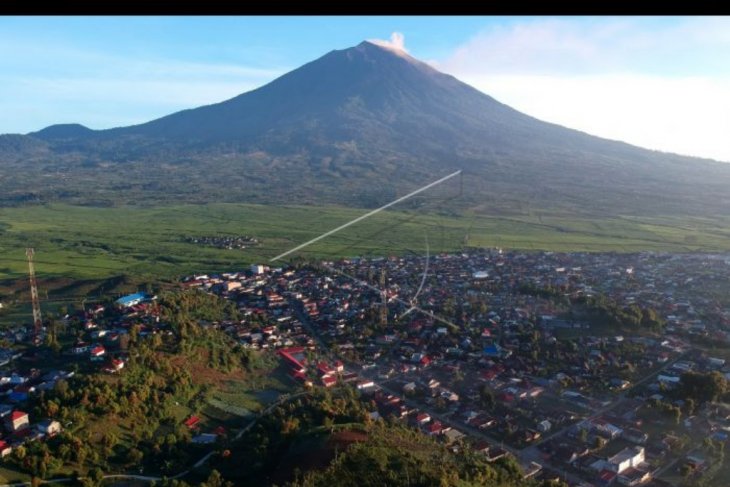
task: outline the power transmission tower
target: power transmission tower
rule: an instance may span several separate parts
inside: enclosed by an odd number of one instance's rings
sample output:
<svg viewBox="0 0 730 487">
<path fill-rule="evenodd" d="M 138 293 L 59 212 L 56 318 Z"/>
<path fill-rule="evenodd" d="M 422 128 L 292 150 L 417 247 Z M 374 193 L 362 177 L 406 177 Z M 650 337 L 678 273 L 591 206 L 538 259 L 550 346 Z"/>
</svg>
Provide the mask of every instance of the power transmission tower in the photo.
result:
<svg viewBox="0 0 730 487">
<path fill-rule="evenodd" d="M 380 318 L 380 322 L 381 326 L 386 326 L 388 313 L 387 305 L 386 282 L 386 269 L 381 269 L 380 277 L 381 299 Z"/>
<path fill-rule="evenodd" d="M 42 320 L 38 293 L 33 260 L 34 252 L 34 248 L 26 248 L 26 255 L 28 259 L 29 273 L 29 278 L 31 290 L 32 309 L 33 313 L 34 335 L 34 339 L 37 339 L 40 335 L 42 324 Z"/>
</svg>

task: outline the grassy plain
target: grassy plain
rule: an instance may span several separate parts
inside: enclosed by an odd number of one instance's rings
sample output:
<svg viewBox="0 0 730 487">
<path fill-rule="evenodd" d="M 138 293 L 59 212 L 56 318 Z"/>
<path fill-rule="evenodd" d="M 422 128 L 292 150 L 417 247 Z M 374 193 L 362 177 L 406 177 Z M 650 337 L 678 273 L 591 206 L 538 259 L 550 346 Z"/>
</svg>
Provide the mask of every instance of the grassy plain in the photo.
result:
<svg viewBox="0 0 730 487">
<path fill-rule="evenodd" d="M 208 272 L 240 269 L 253 262 L 264 262 L 282 252 L 363 214 L 366 210 L 337 207 L 268 206 L 245 204 L 218 204 L 153 207 L 86 207 L 54 205 L 0 208 L 0 280 L 24 278 L 27 270 L 24 248 L 32 245 L 36 250 L 36 267 L 39 278 L 101 279 L 124 274 L 144 278 L 173 278 L 193 272 Z M 513 249 L 566 251 L 666 251 L 679 252 L 702 251 L 730 251 L 730 219 L 650 218 L 623 217 L 602 219 L 533 212 L 508 216 L 485 214 L 474 211 L 459 214 L 436 207 L 430 210 L 384 211 L 298 252 L 299 256 L 325 258 L 365 255 L 382 255 L 425 251 L 426 239 L 432 252 L 474 247 L 498 246 Z M 251 235 L 260 239 L 262 244 L 253 248 L 228 250 L 186 242 L 186 237 Z"/>
</svg>

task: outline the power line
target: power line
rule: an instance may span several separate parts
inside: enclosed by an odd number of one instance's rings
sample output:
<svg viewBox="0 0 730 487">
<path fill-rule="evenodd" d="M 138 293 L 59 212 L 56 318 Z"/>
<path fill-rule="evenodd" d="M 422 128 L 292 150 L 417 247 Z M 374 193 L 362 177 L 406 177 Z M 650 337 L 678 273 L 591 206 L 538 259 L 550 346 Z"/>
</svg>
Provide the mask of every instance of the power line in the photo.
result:
<svg viewBox="0 0 730 487">
<path fill-rule="evenodd" d="M 460 174 L 461 174 L 461 169 L 453 173 L 427 185 L 376 209 L 369 212 L 321 235 L 289 250 L 271 259 L 270 262 L 278 260 L 286 256 L 310 245 L 350 226 L 374 215 L 390 207 L 416 195 Z"/>
</svg>

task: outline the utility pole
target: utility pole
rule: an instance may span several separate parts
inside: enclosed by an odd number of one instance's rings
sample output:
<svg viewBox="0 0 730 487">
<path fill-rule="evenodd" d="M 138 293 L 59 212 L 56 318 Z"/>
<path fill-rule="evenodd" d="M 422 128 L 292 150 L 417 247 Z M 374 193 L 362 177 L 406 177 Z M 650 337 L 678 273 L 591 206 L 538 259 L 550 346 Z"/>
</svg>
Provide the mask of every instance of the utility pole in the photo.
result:
<svg viewBox="0 0 730 487">
<path fill-rule="evenodd" d="M 26 248 L 26 255 L 28 259 L 29 271 L 29 278 L 31 290 L 31 295 L 34 330 L 34 340 L 36 340 L 40 335 L 42 324 L 42 320 L 38 293 L 33 260 L 34 252 L 34 248 Z"/>
</svg>

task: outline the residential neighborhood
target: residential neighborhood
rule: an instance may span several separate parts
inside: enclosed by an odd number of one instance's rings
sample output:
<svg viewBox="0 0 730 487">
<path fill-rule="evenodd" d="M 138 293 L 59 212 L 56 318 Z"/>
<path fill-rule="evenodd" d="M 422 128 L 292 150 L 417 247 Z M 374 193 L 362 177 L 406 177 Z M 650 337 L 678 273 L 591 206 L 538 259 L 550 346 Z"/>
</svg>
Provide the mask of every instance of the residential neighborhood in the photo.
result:
<svg viewBox="0 0 730 487">
<path fill-rule="evenodd" d="M 707 354 L 704 342 L 730 343 L 730 303 L 720 294 L 730 263 L 724 256 L 651 254 L 574 254 L 506 252 L 495 250 L 432 256 L 416 312 L 408 312 L 427 260 L 425 256 L 343 260 L 298 268 L 271 268 L 259 266 L 245 273 L 190 277 L 183 285 L 200 288 L 234 301 L 250 319 L 243 324 L 220 324 L 249 348 L 274 348 L 291 367 L 291 376 L 307 386 L 327 387 L 350 382 L 377 406 L 374 417 L 394 416 L 452 445 L 470 441 L 489 457 L 513 453 L 533 475 L 560 478 L 582 485 L 668 485 L 688 463 L 692 452 L 666 441 L 666 436 L 693 434 L 675 421 L 652 412 L 671 405 L 661 392 L 676 387 L 684 371 L 719 371 L 730 378 L 724 359 Z M 633 325 L 612 326 L 592 315 L 587 304 L 600 295 L 622 309 L 638 308 L 639 318 Z M 707 432 L 723 439 L 730 424 L 719 420 L 704 407 L 684 416 L 708 418 Z M 267 326 L 252 329 L 248 324 L 252 319 Z M 381 274 L 385 275 L 386 287 L 377 291 Z M 699 467 L 690 475 L 702 475 Z"/>
<path fill-rule="evenodd" d="M 245 349 L 276 354 L 296 387 L 330 389 L 339 386 L 354 387 L 371 408 L 370 419 L 395 418 L 458 451 L 468 444 L 491 462 L 510 454 L 519 460 L 529 478 L 562 480 L 572 485 L 678 486 L 688 478 L 709 478 L 725 468 L 720 452 L 730 433 L 730 407 L 714 397 L 703 402 L 673 396 L 687 374 L 718 374 L 730 379 L 730 301 L 723 290 L 730 267 L 730 258 L 710 255 L 521 253 L 491 249 L 457 254 L 344 260 L 295 266 L 253 265 L 239 272 L 191 275 L 181 281 L 182 288 L 214 294 L 234 303 L 241 320 L 217 322 L 200 321 L 201 326 L 222 330 Z M 130 334 L 152 340 L 170 333 L 151 294 L 141 292 L 117 298 L 112 305 L 94 305 L 75 314 L 83 329 L 76 342 L 59 352 L 65 369 L 27 368 L 33 353 L 19 353 L 12 347 L 0 351 L 5 370 L 0 377 L 0 416 L 5 420 L 0 455 L 6 455 L 22 444 L 57 434 L 64 426 L 54 419 L 30 416 L 22 407 L 29 397 L 74 376 L 74 370 L 94 370 L 106 374 L 124 374 Z M 192 414 L 181 423 L 193 432 L 192 443 L 210 445 L 226 434 L 221 427 L 201 426 L 201 417 Z M 21 344 L 28 340 L 28 331 L 18 327 L 4 332 L 5 341 Z"/>
</svg>

